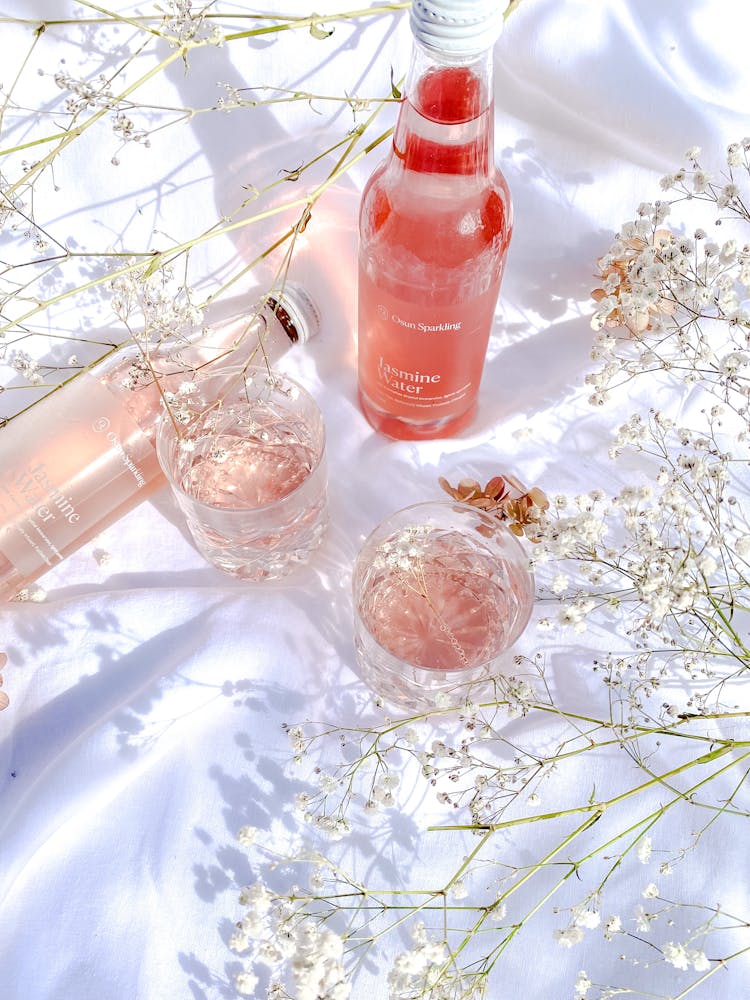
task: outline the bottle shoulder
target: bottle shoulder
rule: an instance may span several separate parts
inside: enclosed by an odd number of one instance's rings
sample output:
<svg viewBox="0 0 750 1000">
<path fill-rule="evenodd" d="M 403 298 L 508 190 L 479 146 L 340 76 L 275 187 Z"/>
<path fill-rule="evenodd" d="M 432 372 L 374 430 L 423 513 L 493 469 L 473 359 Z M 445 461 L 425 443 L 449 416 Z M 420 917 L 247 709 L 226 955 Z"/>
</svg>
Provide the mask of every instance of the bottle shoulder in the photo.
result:
<svg viewBox="0 0 750 1000">
<path fill-rule="evenodd" d="M 423 261 L 448 255 L 451 259 L 464 259 L 485 252 L 505 252 L 512 227 L 512 200 L 507 182 L 499 170 L 477 177 L 416 174 L 387 162 L 376 168 L 363 191 L 359 222 L 360 244 L 364 249 L 375 246 L 388 250 L 398 246 L 407 248 Z"/>
<path fill-rule="evenodd" d="M 362 191 L 361 205 L 367 205 L 384 193 L 407 200 L 442 193 L 446 199 L 457 196 L 473 194 L 479 196 L 486 191 L 494 191 L 506 201 L 511 202 L 510 187 L 500 167 L 493 160 L 487 168 L 474 172 L 462 171 L 452 172 L 448 170 L 410 169 L 394 151 L 376 166 L 366 181 Z"/>
</svg>

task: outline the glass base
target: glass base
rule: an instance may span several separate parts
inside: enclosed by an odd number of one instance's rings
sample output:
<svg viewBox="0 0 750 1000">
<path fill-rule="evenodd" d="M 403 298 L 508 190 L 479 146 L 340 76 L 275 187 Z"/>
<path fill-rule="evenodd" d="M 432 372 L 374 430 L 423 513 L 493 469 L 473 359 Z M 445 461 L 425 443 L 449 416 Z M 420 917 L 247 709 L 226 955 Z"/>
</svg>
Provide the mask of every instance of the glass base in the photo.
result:
<svg viewBox="0 0 750 1000">
<path fill-rule="evenodd" d="M 452 436 L 463 430 L 473 421 L 477 407 L 475 400 L 467 410 L 457 416 L 436 420 L 418 421 L 397 417 L 382 410 L 370 401 L 361 388 L 358 393 L 360 408 L 371 426 L 381 434 L 396 440 L 425 440 Z"/>
<path fill-rule="evenodd" d="M 197 548 L 208 562 L 229 575 L 241 580 L 255 583 L 281 579 L 293 571 L 297 566 L 307 563 L 322 543 L 329 522 L 325 490 L 318 498 L 301 512 L 295 520 L 269 532 L 262 530 L 230 537 L 207 528 L 190 517 L 190 511 L 186 512 L 187 522 Z"/>
</svg>

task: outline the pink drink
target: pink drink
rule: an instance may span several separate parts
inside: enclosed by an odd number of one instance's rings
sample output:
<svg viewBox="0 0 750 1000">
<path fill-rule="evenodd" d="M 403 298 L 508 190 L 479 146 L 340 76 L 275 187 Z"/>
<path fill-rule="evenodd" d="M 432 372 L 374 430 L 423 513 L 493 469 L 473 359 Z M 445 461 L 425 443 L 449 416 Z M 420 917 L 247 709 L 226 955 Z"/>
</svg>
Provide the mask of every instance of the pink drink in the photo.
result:
<svg viewBox="0 0 750 1000">
<path fill-rule="evenodd" d="M 493 114 L 488 90 L 489 60 L 474 60 L 473 66 L 431 66 L 417 80 L 413 97 L 402 104 L 390 157 L 373 173 L 363 194 L 360 217 L 359 286 L 359 393 L 364 414 L 376 428 L 396 438 L 425 438 L 455 433 L 472 419 L 511 232 L 511 204 L 507 184 L 493 163 Z"/>
<path fill-rule="evenodd" d="M 257 436 L 247 437 L 236 431 L 208 437 L 179 478 L 180 487 L 200 501 L 219 507 L 256 509 L 285 498 L 300 486 L 311 473 L 316 463 L 315 450 L 303 440 L 307 436 L 305 428 L 292 426 L 275 428 L 292 436 L 288 444 L 269 443 Z"/>
<path fill-rule="evenodd" d="M 493 576 L 487 557 L 481 554 L 467 558 L 464 553 L 466 568 L 453 568 L 444 558 L 460 551 L 460 537 L 448 535 L 434 542 L 436 551 L 427 553 L 421 560 L 421 566 L 412 573 L 394 568 L 385 568 L 371 579 L 367 596 L 360 609 L 363 621 L 375 640 L 391 654 L 413 665 L 436 670 L 461 670 L 493 659 L 505 647 L 512 596 Z"/>
<path fill-rule="evenodd" d="M 279 578 L 291 571 L 295 564 L 306 561 L 321 542 L 327 523 L 327 484 L 325 454 L 325 433 L 321 413 L 310 395 L 291 378 L 262 369 L 227 368 L 225 372 L 196 381 L 197 394 L 191 394 L 185 404 L 192 417 L 180 427 L 179 439 L 172 424 L 163 417 L 157 433 L 157 453 L 197 548 L 210 563 L 237 578 L 254 581 Z"/>
<path fill-rule="evenodd" d="M 437 693 L 464 693 L 468 685 L 483 683 L 499 671 L 503 656 L 524 629 L 533 606 L 533 580 L 523 548 L 505 526 L 468 505 L 442 502 L 421 504 L 399 511 L 376 529 L 365 542 L 356 562 L 353 584 L 356 651 L 364 677 L 375 690 L 392 700 L 417 707 L 432 703 Z"/>
</svg>

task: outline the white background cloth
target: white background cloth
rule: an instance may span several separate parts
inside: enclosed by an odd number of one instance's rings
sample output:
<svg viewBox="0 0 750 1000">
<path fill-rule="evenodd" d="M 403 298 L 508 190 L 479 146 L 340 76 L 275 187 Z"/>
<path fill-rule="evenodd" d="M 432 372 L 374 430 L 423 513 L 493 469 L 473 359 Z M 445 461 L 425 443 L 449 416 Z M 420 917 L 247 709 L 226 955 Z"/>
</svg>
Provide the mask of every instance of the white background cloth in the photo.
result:
<svg viewBox="0 0 750 1000">
<path fill-rule="evenodd" d="M 232 997 L 229 974 L 238 964 L 227 948 L 238 888 L 251 874 L 233 835 L 246 822 L 277 838 L 292 828 L 291 802 L 298 789 L 282 724 L 315 719 L 352 724 L 368 701 L 356 674 L 351 631 L 350 568 L 363 538 L 386 515 L 406 504 L 439 497 L 436 476 L 485 478 L 507 469 L 552 493 L 612 486 L 606 447 L 617 417 L 586 403 L 593 272 L 613 233 L 641 201 L 659 197 L 658 178 L 680 165 L 685 149 L 698 143 L 717 166 L 727 143 L 747 134 L 750 86 L 744 6 L 728 0 L 566 0 L 523 0 L 495 49 L 496 152 L 514 198 L 516 226 L 475 422 L 458 438 L 414 444 L 389 441 L 374 434 L 357 408 L 354 363 L 357 205 L 363 183 L 382 153 L 374 150 L 329 191 L 318 205 L 291 272 L 317 298 L 324 322 L 317 341 L 286 356 L 283 367 L 305 381 L 322 406 L 328 430 L 331 528 L 314 562 L 280 584 L 245 586 L 209 567 L 193 549 L 166 489 L 137 508 L 42 579 L 46 601 L 0 607 L 0 648 L 8 652 L 4 689 L 12 701 L 0 719 L 0 993 L 5 1000 L 175 1000 Z M 240 184 L 262 186 L 352 128 L 352 110 L 314 101 L 206 115 L 154 135 L 150 150 L 131 143 L 109 164 L 119 144 L 106 121 L 69 149 L 55 169 L 60 192 L 45 191 L 36 210 L 59 236 L 88 249 L 164 247 L 197 234 L 238 202 Z M 378 97 L 405 71 L 409 50 L 408 16 L 402 13 L 338 27 L 327 42 L 300 31 L 194 53 L 188 75 L 178 60 L 148 92 L 153 103 L 206 106 L 221 96 L 220 83 Z M 578 967 L 607 983 L 620 975 L 619 948 L 591 935 L 577 952 L 556 946 L 551 929 L 566 922 L 549 917 L 516 942 L 503 969 L 503 996 L 569 997 Z M 63 64 L 72 76 L 92 76 L 121 58 L 116 48 L 102 48 L 93 27 L 49 27 L 24 70 L 25 91 L 47 107 L 59 95 L 50 75 Z M 682 879 L 701 898 L 741 909 L 748 896 L 747 853 L 738 842 L 711 846 Z M 266 247 L 268 228 L 258 224 L 211 243 L 192 256 L 205 290 Z M 549 649 L 552 681 L 588 697 L 591 643 L 607 643 L 607 636 L 560 638 Z M 743 959 L 702 986 L 701 997 L 747 997 L 750 968 Z M 6 0 L 6 11 L 28 18 L 92 16 L 76 5 Z M 29 41 L 29 30 L 3 28 L 3 81 L 7 86 Z M 57 310 L 58 329 L 95 323 L 102 307 L 93 297 Z M 631 909 L 647 879 L 645 870 L 624 876 L 618 891 Z M 445 848 L 428 835 L 413 848 L 427 863 Z M 370 968 L 368 996 L 386 997 L 383 969 Z M 307 5 L 269 2 L 263 10 L 307 14 Z M 154 62 L 150 54 L 128 69 L 126 83 Z M 278 194 L 288 199 L 303 191 L 304 181 L 282 185 Z M 344 3 L 315 0 L 318 14 L 345 9 Z M 390 106 L 373 127 L 373 136 L 394 120 Z M 528 862 L 540 846 L 532 839 L 522 856 Z M 529 633 L 521 645 L 532 652 L 539 640 Z M 112 555 L 106 566 L 94 559 L 99 549 Z M 121 45 L 137 34 L 121 28 Z"/>
</svg>

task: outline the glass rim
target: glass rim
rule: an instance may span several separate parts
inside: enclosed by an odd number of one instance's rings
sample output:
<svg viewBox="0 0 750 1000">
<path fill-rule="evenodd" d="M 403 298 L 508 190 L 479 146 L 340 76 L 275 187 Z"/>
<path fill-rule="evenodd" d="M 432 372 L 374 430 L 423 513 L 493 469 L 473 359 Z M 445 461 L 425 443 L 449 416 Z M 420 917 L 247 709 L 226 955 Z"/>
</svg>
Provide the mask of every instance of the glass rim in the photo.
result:
<svg viewBox="0 0 750 1000">
<path fill-rule="evenodd" d="M 365 547 L 386 524 L 394 518 L 398 518 L 425 507 L 437 507 L 443 509 L 453 509 L 462 514 L 469 511 L 491 526 L 499 528 L 503 527 L 508 535 L 525 554 L 526 550 L 520 538 L 512 532 L 506 522 L 471 504 L 453 498 L 443 497 L 433 499 L 421 500 L 397 509 L 383 516 L 376 526 L 363 539 L 357 558 Z"/>
</svg>

